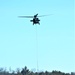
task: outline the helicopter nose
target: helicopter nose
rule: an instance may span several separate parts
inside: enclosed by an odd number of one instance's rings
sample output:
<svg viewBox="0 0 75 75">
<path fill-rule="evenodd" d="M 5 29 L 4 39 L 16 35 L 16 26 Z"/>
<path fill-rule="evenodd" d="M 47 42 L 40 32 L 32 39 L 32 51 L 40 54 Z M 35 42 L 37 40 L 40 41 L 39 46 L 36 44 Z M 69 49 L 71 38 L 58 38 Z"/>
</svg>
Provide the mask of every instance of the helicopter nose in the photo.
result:
<svg viewBox="0 0 75 75">
<path fill-rule="evenodd" d="M 33 22 L 33 20 L 30 20 L 30 22 Z"/>
</svg>

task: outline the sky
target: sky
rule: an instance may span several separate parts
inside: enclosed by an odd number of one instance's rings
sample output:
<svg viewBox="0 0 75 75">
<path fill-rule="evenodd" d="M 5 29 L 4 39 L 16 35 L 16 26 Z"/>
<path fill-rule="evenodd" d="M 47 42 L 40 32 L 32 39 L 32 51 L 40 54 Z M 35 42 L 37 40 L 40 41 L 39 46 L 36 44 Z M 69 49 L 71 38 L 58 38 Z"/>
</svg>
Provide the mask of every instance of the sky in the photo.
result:
<svg viewBox="0 0 75 75">
<path fill-rule="evenodd" d="M 13 69 L 20 68 L 24 68 L 22 67 L 27 66 L 30 70 L 35 68 L 36 70 L 37 68 L 37 59 L 38 61 L 38 69 L 41 70 L 45 71 L 45 70 L 49 71 L 56 70 L 64 72 L 70 72 L 75 71 L 75 55 L 74 57 L 75 51 L 75 47 L 74 41 L 75 43 L 74 30 L 74 9 L 74 0 L 0 0 L 0 67 L 4 67 L 8 68 L 10 67 Z M 32 25 L 31 21 L 30 23 L 31 18 L 18 18 L 18 16 L 32 16 L 38 13 L 40 15 L 54 14 L 52 15 L 43 17 L 39 17 L 40 21 L 40 25 Z"/>
</svg>

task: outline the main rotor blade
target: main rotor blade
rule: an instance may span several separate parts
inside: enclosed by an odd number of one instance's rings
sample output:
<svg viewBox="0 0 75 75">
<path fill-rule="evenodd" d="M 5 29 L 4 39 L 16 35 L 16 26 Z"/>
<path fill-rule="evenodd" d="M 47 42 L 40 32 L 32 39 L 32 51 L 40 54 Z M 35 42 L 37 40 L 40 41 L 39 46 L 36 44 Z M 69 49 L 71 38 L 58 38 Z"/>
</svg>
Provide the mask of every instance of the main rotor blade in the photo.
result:
<svg viewBox="0 0 75 75">
<path fill-rule="evenodd" d="M 42 15 L 37 17 L 41 17 L 53 15 L 54 14 L 49 14 L 47 15 Z"/>
<path fill-rule="evenodd" d="M 35 16 L 19 16 L 17 17 L 24 18 L 33 18 Z"/>
</svg>

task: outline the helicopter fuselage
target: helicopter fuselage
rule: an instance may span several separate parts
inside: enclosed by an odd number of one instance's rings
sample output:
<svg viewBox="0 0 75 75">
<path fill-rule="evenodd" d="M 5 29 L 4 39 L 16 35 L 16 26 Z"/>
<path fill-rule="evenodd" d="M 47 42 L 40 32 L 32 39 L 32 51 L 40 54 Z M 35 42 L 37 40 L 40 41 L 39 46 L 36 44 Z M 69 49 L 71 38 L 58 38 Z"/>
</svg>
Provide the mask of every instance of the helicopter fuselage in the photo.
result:
<svg viewBox="0 0 75 75">
<path fill-rule="evenodd" d="M 29 20 L 34 23 L 33 24 L 33 25 L 36 24 L 40 24 L 39 21 L 40 21 L 39 18 L 35 17 L 34 16 L 33 20 Z"/>
</svg>

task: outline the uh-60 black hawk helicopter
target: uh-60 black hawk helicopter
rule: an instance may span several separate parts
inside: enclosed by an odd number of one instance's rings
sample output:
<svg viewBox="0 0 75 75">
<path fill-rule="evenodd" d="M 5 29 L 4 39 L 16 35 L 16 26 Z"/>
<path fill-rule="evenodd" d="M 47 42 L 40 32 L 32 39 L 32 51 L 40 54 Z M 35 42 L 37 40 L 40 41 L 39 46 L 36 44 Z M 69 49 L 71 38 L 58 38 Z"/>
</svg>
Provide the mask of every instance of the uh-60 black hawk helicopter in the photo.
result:
<svg viewBox="0 0 75 75">
<path fill-rule="evenodd" d="M 33 16 L 18 16 L 21 18 L 33 18 L 33 19 L 29 21 L 34 23 L 32 24 L 34 25 L 35 24 L 39 24 L 40 26 L 40 21 L 39 23 L 40 19 L 38 17 L 48 16 L 49 15 L 44 15 L 38 16 L 38 14 L 37 14 Z M 52 15 L 51 13 L 50 15 Z"/>
</svg>

